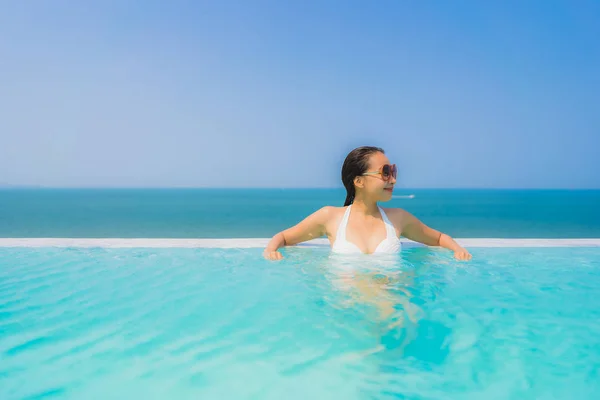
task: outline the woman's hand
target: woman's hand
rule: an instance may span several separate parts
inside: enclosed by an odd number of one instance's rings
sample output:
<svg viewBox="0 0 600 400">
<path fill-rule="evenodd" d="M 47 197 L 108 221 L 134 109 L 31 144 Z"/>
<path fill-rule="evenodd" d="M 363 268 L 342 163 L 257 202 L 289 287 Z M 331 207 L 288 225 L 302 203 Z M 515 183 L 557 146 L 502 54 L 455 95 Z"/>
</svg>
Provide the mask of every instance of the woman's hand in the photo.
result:
<svg viewBox="0 0 600 400">
<path fill-rule="evenodd" d="M 265 250 L 263 253 L 264 258 L 268 260 L 280 260 L 283 258 L 282 254 L 278 251 L 277 250 L 273 251 Z"/>
<path fill-rule="evenodd" d="M 465 249 L 463 248 L 459 248 L 461 249 L 457 249 L 454 253 L 454 257 L 458 260 L 470 260 L 472 259 L 472 255 Z"/>
<path fill-rule="evenodd" d="M 334 207 L 329 206 L 325 206 L 315 212 L 307 217 L 299 223 L 294 226 L 274 235 L 267 245 L 263 253 L 264 258 L 271 260 L 281 260 L 284 256 L 277 250 L 285 246 L 292 245 L 317 238 L 326 234 L 326 225 L 331 216 Z"/>
</svg>

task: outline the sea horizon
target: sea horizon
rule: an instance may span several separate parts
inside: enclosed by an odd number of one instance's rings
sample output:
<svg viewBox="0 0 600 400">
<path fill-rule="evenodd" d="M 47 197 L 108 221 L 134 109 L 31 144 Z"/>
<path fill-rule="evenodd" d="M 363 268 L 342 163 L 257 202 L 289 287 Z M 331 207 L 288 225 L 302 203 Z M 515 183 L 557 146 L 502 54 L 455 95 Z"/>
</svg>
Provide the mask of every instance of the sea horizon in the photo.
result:
<svg viewBox="0 0 600 400">
<path fill-rule="evenodd" d="M 343 206 L 345 195 L 344 188 L 228 188 L 78 188 L 4 189 L 0 194 L 0 238 L 266 238 L 293 225 L 323 206 Z M 391 201 L 379 204 L 385 207 L 398 207 L 409 211 L 426 224 L 454 237 L 477 238 L 600 238 L 600 190 L 592 189 L 439 189 L 397 188 Z"/>
<path fill-rule="evenodd" d="M 341 186 L 315 186 L 311 187 L 283 186 L 53 186 L 19 185 L 4 185 L 0 184 L 0 190 L 34 190 L 38 189 L 41 190 L 342 190 L 346 190 Z M 410 187 L 396 186 L 395 190 L 405 190 L 426 191 L 430 190 L 441 191 L 504 191 L 596 191 L 600 192 L 600 187 L 579 187 L 575 188 L 557 187 L 472 187 L 465 186 L 457 187 Z"/>
</svg>

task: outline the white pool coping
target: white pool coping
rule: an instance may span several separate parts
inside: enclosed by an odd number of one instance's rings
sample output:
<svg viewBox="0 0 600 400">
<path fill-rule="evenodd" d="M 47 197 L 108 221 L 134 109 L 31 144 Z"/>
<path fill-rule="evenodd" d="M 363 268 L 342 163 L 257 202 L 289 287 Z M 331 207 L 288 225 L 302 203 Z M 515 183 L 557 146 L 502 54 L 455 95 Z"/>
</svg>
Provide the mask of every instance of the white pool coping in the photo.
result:
<svg viewBox="0 0 600 400">
<path fill-rule="evenodd" d="M 213 239 L 183 239 L 161 238 L 0 238 L 0 247 L 66 247 L 87 248 L 91 247 L 114 248 L 264 248 L 271 238 L 235 238 Z M 594 247 L 600 247 L 600 238 L 564 239 L 520 239 L 498 238 L 454 238 L 463 247 Z M 304 247 L 329 247 L 328 239 L 321 238 L 305 242 L 297 246 Z M 422 246 L 422 245 L 403 238 L 401 243 L 407 247 Z"/>
</svg>

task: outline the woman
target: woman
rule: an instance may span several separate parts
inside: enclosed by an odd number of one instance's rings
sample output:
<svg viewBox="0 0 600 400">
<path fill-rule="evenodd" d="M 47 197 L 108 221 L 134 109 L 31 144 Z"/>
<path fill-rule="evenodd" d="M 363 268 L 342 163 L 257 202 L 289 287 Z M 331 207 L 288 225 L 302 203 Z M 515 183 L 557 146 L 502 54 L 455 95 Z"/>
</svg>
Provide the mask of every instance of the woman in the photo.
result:
<svg viewBox="0 0 600 400">
<path fill-rule="evenodd" d="M 276 234 L 270 241 L 264 251 L 263 256 L 270 260 L 280 260 L 283 255 L 277 250 L 284 246 L 293 245 L 326 235 L 332 247 L 332 252 L 361 254 L 388 253 L 398 252 L 401 247 L 399 237 L 403 236 L 411 240 L 431 246 L 440 246 L 454 251 L 455 258 L 461 260 L 471 260 L 471 254 L 458 244 L 449 236 L 427 226 L 408 212 L 398 208 L 380 208 L 378 202 L 391 200 L 396 177 L 396 166 L 390 163 L 381 147 L 364 146 L 352 150 L 345 159 L 342 169 L 342 180 L 347 192 L 344 207 L 325 206 L 312 214 L 296 225 Z"/>
</svg>

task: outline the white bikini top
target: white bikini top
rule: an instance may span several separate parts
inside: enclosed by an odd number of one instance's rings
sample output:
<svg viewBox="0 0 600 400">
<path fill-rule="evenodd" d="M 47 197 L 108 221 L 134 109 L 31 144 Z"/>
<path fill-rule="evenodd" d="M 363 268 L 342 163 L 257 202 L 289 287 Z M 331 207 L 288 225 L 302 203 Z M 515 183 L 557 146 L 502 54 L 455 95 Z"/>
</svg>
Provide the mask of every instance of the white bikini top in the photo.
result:
<svg viewBox="0 0 600 400">
<path fill-rule="evenodd" d="M 337 231 L 336 238 L 332 248 L 332 252 L 337 253 L 351 253 L 368 254 L 362 252 L 356 245 L 346 240 L 346 231 L 351 208 L 350 204 L 346 210 Z M 386 228 L 386 238 L 382 240 L 372 254 L 379 253 L 395 253 L 401 250 L 401 241 L 397 236 L 394 227 L 381 207 L 378 207 L 383 218 Z"/>
</svg>

